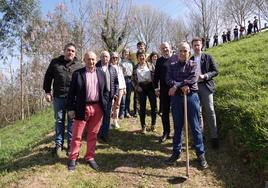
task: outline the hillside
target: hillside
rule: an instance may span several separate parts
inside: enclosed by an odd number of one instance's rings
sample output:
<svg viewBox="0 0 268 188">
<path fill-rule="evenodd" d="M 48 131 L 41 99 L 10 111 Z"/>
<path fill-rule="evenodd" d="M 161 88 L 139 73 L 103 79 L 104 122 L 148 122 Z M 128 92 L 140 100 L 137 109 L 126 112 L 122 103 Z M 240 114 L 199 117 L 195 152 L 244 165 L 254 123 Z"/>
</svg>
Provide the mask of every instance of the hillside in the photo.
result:
<svg viewBox="0 0 268 188">
<path fill-rule="evenodd" d="M 64 151 L 59 159 L 50 153 L 54 145 L 53 138 L 54 138 L 53 117 L 51 109 L 35 115 L 29 119 L 0 129 L 0 187 L 124 187 L 205 187 L 264 188 L 264 180 L 268 181 L 267 170 L 267 157 L 268 145 L 267 119 L 268 97 L 267 87 L 268 81 L 268 56 L 266 52 L 268 48 L 268 32 L 235 42 L 219 46 L 208 51 L 208 53 L 213 54 L 219 65 L 220 75 L 216 78 L 217 90 L 215 96 L 216 109 L 218 121 L 220 128 L 220 149 L 216 151 L 212 150 L 208 142 L 206 146 L 207 160 L 210 168 L 203 170 L 199 169 L 193 149 L 190 150 L 190 178 L 186 181 L 182 178 L 185 174 L 185 153 L 182 158 L 175 166 L 167 166 L 163 161 L 172 153 L 172 139 L 162 144 L 158 144 L 158 138 L 162 131 L 160 118 L 157 116 L 157 131 L 143 135 L 139 134 L 140 127 L 138 118 L 131 118 L 120 121 L 121 129 L 111 130 L 110 144 L 98 143 L 96 153 L 96 160 L 101 168 L 101 172 L 96 172 L 89 168 L 82 159 L 85 152 L 85 140 L 83 143 L 78 165 L 76 171 L 70 172 L 66 168 L 67 159 Z"/>
<path fill-rule="evenodd" d="M 220 74 L 216 79 L 217 87 L 215 101 L 217 116 L 221 129 L 222 136 L 227 135 L 230 141 L 232 147 L 241 157 L 244 161 L 249 163 L 254 168 L 268 179 L 268 117 L 267 113 L 268 105 L 268 55 L 267 51 L 268 47 L 268 31 L 257 35 L 224 45 L 209 50 L 208 53 L 212 54 L 219 64 Z"/>
</svg>

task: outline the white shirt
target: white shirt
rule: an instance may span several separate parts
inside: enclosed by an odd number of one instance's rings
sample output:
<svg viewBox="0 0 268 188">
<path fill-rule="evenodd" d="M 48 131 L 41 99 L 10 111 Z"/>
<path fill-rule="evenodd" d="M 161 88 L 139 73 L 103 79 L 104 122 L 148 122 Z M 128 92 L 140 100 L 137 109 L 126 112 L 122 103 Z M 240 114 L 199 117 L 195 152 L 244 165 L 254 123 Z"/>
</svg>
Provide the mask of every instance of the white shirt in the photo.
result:
<svg viewBox="0 0 268 188">
<path fill-rule="evenodd" d="M 141 82 L 151 82 L 152 80 L 151 76 L 151 72 L 146 63 L 145 64 L 141 66 L 142 65 L 138 65 L 137 72 L 137 76 L 139 84 Z"/>
<path fill-rule="evenodd" d="M 203 74 L 201 72 L 201 54 L 199 55 L 195 55 L 194 58 L 194 62 L 198 63 L 197 64 L 197 69 L 198 75 L 199 75 Z"/>
<path fill-rule="evenodd" d="M 111 64 L 116 70 L 117 71 L 118 79 L 118 88 L 121 89 L 125 89 L 126 87 L 125 81 L 123 73 L 122 67 L 118 65 Z"/>
<path fill-rule="evenodd" d="M 108 67 L 108 65 L 106 65 L 102 64 L 102 69 L 105 73 L 107 71 Z"/>
</svg>

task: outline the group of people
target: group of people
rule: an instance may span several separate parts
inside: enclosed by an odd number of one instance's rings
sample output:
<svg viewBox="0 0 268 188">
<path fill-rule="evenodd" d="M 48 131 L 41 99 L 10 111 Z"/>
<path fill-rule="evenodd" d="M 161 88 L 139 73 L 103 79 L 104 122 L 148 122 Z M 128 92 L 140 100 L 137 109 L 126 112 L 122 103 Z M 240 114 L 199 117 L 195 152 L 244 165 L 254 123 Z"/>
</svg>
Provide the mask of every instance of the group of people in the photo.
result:
<svg viewBox="0 0 268 188">
<path fill-rule="evenodd" d="M 239 29 L 238 26 L 234 26 L 236 27 L 233 29 L 233 40 L 238 40 L 238 39 L 243 37 L 245 34 L 250 35 L 250 34 L 259 32 L 258 21 L 257 17 L 255 15 L 253 22 L 253 23 L 249 20 L 247 29 L 243 26 L 241 24 Z M 229 28 L 226 33 L 226 31 L 223 32 L 221 36 L 222 40 L 222 43 L 230 42 L 231 40 L 231 31 Z M 216 32 L 215 35 L 213 37 L 213 46 L 217 46 L 218 44 L 218 35 Z"/>
<path fill-rule="evenodd" d="M 141 133 L 145 134 L 147 130 L 155 131 L 157 111 L 157 97 L 159 97 L 163 133 L 159 140 L 160 144 L 170 138 L 170 119 L 169 115 L 171 111 L 174 124 L 173 147 L 173 154 L 166 160 L 166 164 L 173 164 L 179 159 L 181 154 L 184 116 L 183 105 L 183 96 L 187 94 L 188 119 L 192 132 L 196 153 L 200 166 L 204 168 L 208 166 L 205 158 L 204 139 L 204 128 L 202 114 L 204 115 L 210 129 L 211 144 L 213 149 L 218 149 L 219 145 L 218 140 L 216 118 L 213 101 L 213 94 L 215 89 L 213 78 L 218 75 L 218 69 L 212 57 L 202 52 L 202 40 L 194 37 L 192 44 L 194 55 L 190 58 L 190 45 L 186 42 L 182 42 L 177 45 L 179 51 L 173 55 L 170 45 L 166 42 L 160 45 L 161 57 L 154 51 L 149 56 L 146 52 L 144 42 L 137 43 L 137 51 L 132 58 L 129 49 L 123 49 L 120 61 L 119 52 L 102 51 L 98 62 L 96 53 L 89 50 L 85 52 L 83 59 L 84 64 L 80 63 L 75 56 L 76 50 L 75 44 L 69 42 L 64 48 L 64 54 L 52 60 L 45 74 L 43 87 L 46 93 L 46 100 L 49 102 L 53 101 L 55 122 L 55 152 L 58 156 L 63 151 L 65 127 L 65 117 L 67 113 L 67 151 L 68 161 L 67 165 L 69 170 L 74 170 L 81 146 L 83 132 L 86 128 L 87 142 L 87 150 L 84 158 L 91 168 L 99 171 L 99 167 L 95 160 L 95 149 L 98 136 L 104 143 L 109 141 L 110 120 L 114 128 L 119 128 L 118 118 L 131 117 L 130 109 L 131 91 L 134 91 L 133 103 L 134 107 L 133 116 L 139 114 Z M 146 112 L 146 101 L 148 97 L 151 113 L 151 128 L 147 127 L 145 120 Z"/>
</svg>

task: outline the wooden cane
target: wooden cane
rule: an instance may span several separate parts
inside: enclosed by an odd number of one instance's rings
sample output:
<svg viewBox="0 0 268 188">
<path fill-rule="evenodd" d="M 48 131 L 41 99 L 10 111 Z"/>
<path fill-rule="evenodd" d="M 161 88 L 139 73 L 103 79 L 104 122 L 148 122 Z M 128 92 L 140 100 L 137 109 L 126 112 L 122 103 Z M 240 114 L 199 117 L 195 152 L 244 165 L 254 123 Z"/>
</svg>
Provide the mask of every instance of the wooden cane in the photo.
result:
<svg viewBox="0 0 268 188">
<path fill-rule="evenodd" d="M 185 136 L 186 152 L 186 177 L 190 178 L 189 177 L 189 152 L 188 137 L 188 120 L 187 105 L 187 94 L 184 93 L 184 122 L 185 132 Z"/>
</svg>

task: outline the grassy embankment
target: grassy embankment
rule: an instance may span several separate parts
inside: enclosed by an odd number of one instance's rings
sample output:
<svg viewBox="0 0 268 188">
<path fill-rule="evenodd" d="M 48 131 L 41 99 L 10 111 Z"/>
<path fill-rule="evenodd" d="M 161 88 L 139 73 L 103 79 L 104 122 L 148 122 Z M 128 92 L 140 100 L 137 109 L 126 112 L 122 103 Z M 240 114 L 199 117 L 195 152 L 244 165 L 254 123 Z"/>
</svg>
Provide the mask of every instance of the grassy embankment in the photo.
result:
<svg viewBox="0 0 268 188">
<path fill-rule="evenodd" d="M 215 57 L 218 62 L 221 74 L 216 78 L 217 90 L 215 97 L 217 116 L 220 128 L 221 140 L 221 146 L 218 152 L 213 151 L 206 142 L 207 159 L 210 167 L 205 170 L 199 170 L 193 148 L 190 152 L 190 174 L 191 178 L 184 182 L 175 177 L 185 176 L 185 154 L 182 155 L 182 160 L 175 166 L 166 166 L 163 162 L 172 151 L 171 139 L 163 144 L 158 144 L 158 136 L 162 133 L 160 118 L 157 119 L 157 132 L 144 135 L 137 133 L 140 128 L 138 118 L 125 119 L 119 123 L 123 127 L 117 130 L 111 130 L 111 140 L 109 144 L 98 143 L 96 158 L 101 167 L 101 172 L 95 172 L 86 165 L 82 158 L 85 151 L 85 142 L 83 142 L 79 164 L 74 173 L 69 173 L 66 167 L 67 159 L 64 152 L 60 158 L 52 157 L 51 148 L 53 148 L 54 122 L 51 110 L 46 111 L 33 116 L 29 119 L 0 129 L 0 187 L 172 187 L 179 184 L 183 187 L 263 187 L 267 168 L 267 135 L 267 120 L 268 94 L 267 90 L 268 76 L 268 54 L 264 52 L 268 47 L 268 33 L 264 33 L 257 36 L 217 47 L 208 51 Z M 261 172 L 262 179 L 254 172 Z"/>
<path fill-rule="evenodd" d="M 239 153 L 244 162 L 248 163 L 259 172 L 263 174 L 268 178 L 268 100 L 268 55 L 267 51 L 268 47 L 268 31 L 257 35 L 211 49 L 208 51 L 217 61 L 219 66 L 220 74 L 216 79 L 217 87 L 215 101 L 217 116 L 223 137 L 228 136 L 231 148 L 235 149 L 234 152 Z"/>
</svg>

